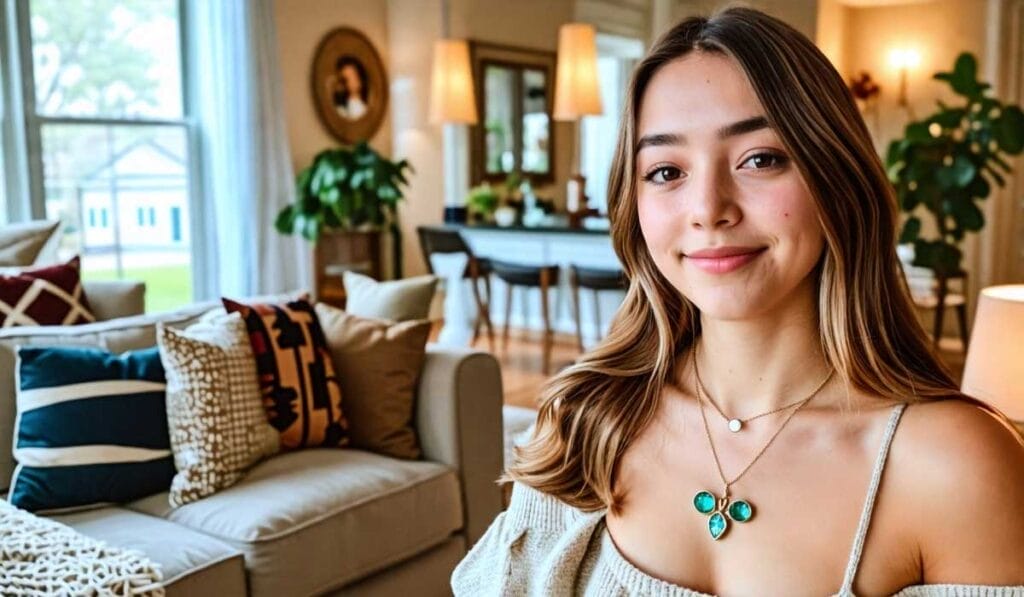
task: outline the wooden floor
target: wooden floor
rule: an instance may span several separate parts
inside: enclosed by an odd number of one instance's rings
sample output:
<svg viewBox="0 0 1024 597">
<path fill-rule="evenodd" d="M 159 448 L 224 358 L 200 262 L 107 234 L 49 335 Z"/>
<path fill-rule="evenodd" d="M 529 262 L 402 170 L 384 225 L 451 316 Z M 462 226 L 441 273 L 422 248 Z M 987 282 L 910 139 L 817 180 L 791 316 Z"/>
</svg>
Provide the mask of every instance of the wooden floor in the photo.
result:
<svg viewBox="0 0 1024 597">
<path fill-rule="evenodd" d="M 544 382 L 550 377 L 542 374 L 542 343 L 541 334 L 512 329 L 507 350 L 502 350 L 500 332 L 496 334 L 494 353 L 501 365 L 505 404 L 535 408 L 537 399 Z M 555 373 L 573 362 L 580 354 L 574 337 L 567 335 L 556 335 L 552 350 L 551 373 Z M 940 355 L 959 383 L 963 372 L 964 355 L 960 341 L 953 339 L 944 339 L 940 345 Z M 490 351 L 486 336 L 482 336 L 475 344 L 475 348 Z M 431 341 L 437 338 L 441 325 L 439 321 L 432 330 Z"/>
</svg>

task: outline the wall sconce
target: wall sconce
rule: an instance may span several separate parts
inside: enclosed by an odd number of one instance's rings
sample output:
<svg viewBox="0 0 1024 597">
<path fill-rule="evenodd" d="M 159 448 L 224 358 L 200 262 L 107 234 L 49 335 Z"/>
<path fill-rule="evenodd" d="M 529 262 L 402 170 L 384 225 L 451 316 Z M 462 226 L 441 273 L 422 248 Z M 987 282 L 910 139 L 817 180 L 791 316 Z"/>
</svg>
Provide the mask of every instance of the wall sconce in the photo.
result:
<svg viewBox="0 0 1024 597">
<path fill-rule="evenodd" d="M 900 88 L 899 92 L 898 105 L 904 107 L 909 107 L 907 87 L 908 70 L 915 68 L 920 64 L 920 54 L 917 50 L 910 48 L 895 48 L 889 52 L 889 61 L 892 66 L 898 70 L 900 81 Z"/>
</svg>

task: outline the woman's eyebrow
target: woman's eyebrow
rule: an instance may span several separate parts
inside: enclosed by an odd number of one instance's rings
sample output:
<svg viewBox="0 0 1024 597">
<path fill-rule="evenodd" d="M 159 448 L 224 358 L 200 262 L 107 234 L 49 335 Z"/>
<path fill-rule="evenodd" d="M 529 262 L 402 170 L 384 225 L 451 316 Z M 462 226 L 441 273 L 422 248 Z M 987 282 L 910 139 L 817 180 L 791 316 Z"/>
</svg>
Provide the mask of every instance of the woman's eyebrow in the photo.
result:
<svg viewBox="0 0 1024 597">
<path fill-rule="evenodd" d="M 721 127 L 717 132 L 717 136 L 721 139 L 740 135 L 770 127 L 765 116 L 756 116 Z M 685 135 L 678 133 L 656 133 L 642 136 L 636 146 L 635 152 L 637 153 L 645 147 L 673 145 L 685 145 L 687 140 Z"/>
</svg>

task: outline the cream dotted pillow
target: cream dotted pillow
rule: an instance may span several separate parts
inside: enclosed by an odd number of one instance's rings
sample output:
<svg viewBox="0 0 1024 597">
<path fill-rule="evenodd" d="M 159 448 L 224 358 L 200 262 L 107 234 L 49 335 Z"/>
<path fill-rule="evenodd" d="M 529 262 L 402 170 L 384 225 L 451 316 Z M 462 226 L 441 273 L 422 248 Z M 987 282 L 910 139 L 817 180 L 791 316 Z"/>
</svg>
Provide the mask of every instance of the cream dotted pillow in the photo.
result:
<svg viewBox="0 0 1024 597">
<path fill-rule="evenodd" d="M 250 467 L 279 450 L 279 435 L 267 420 L 260 393 L 255 361 L 244 322 L 240 315 L 213 311 L 184 331 L 159 325 L 157 334 L 161 358 L 167 381 L 167 412 L 171 446 L 177 471 L 170 488 L 169 503 L 174 507 L 201 499 L 236 483 Z"/>
</svg>

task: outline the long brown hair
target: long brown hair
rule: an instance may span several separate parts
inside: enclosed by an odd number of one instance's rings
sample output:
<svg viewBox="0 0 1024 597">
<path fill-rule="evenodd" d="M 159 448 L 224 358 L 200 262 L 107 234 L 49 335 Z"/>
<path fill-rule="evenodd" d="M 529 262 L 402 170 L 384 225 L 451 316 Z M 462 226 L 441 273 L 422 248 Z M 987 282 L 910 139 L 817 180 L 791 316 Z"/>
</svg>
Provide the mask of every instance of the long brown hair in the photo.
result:
<svg viewBox="0 0 1024 597">
<path fill-rule="evenodd" d="M 854 387 L 880 398 L 908 402 L 954 398 L 969 400 L 991 411 L 1012 429 L 1012 425 L 1001 412 L 961 394 L 952 376 L 930 348 L 929 340 L 918 322 L 894 246 L 898 212 L 895 195 L 850 92 L 828 59 L 811 41 L 787 24 L 753 9 L 733 7 L 710 16 L 684 19 L 661 37 L 633 73 L 620 128 L 607 192 L 612 241 L 630 284 L 605 340 L 555 377 L 544 387 L 536 429 L 530 442 L 518 450 L 509 477 L 557 497 L 578 508 L 590 510 L 617 506 L 620 496 L 613 489 L 618 462 L 631 442 L 652 421 L 665 385 L 677 378 L 681 352 L 689 350 L 699 331 L 699 311 L 662 276 L 647 251 L 638 218 L 635 153 L 637 116 L 646 87 L 662 66 L 696 51 L 728 56 L 743 69 L 766 112 L 766 119 L 784 144 L 810 190 L 825 237 L 825 250 L 817 269 L 819 334 L 824 357 L 847 387 Z"/>
</svg>

